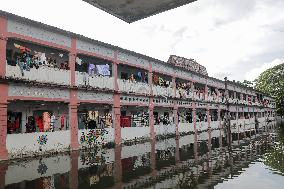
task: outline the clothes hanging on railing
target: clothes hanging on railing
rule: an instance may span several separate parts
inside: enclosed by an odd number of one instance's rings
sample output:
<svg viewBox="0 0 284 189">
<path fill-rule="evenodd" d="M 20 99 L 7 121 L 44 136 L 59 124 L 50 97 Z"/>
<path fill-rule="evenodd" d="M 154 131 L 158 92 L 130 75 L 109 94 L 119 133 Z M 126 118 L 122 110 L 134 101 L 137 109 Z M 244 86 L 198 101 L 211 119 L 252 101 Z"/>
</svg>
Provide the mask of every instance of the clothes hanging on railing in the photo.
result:
<svg viewBox="0 0 284 189">
<path fill-rule="evenodd" d="M 110 69 L 108 64 L 104 65 L 96 65 L 97 72 L 99 75 L 106 76 L 110 76 Z"/>
</svg>

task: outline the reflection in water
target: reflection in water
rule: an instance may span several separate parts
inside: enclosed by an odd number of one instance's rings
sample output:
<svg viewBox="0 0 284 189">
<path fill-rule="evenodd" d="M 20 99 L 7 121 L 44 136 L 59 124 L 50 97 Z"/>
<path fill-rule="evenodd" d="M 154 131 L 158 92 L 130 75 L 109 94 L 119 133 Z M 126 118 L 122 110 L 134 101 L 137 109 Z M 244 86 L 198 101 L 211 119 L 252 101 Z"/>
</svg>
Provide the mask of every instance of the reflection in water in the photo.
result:
<svg viewBox="0 0 284 189">
<path fill-rule="evenodd" d="M 31 159 L 17 162 L 3 163 L 0 164 L 0 189 L 4 188 L 9 189 L 30 189 L 93 188 L 175 188 L 239 188 L 244 183 L 253 187 L 257 178 L 262 178 L 262 173 L 266 178 L 257 181 L 261 189 L 261 182 L 268 182 L 267 178 L 274 179 L 277 183 L 277 178 L 283 181 L 284 169 L 284 128 L 277 127 L 273 129 L 259 133 L 247 133 L 246 135 L 232 136 L 233 144 L 233 152 L 228 152 L 225 138 L 220 131 L 220 136 L 210 132 L 181 136 L 179 140 L 172 138 L 128 146 L 120 146 L 113 149 L 96 149 L 96 151 L 86 151 L 74 152 L 51 157 L 44 157 L 40 159 Z M 252 177 L 256 174 L 247 174 L 251 172 L 257 173 L 259 177 Z M 279 178 L 273 175 L 278 174 Z M 275 189 L 279 186 L 274 185 Z"/>
</svg>

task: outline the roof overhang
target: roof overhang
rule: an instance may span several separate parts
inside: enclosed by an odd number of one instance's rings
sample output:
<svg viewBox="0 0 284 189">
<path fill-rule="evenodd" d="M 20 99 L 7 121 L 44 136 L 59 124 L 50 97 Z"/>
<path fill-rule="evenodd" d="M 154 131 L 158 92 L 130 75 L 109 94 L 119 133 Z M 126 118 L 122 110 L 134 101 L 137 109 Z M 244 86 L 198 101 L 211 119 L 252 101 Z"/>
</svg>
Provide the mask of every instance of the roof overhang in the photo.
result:
<svg viewBox="0 0 284 189">
<path fill-rule="evenodd" d="M 195 0 L 82 0 L 84 1 L 100 9 L 101 9 L 110 14 L 121 19 L 126 22 L 131 23 L 142 19 L 162 12 L 167 11 L 192 2 L 197 1 Z"/>
</svg>

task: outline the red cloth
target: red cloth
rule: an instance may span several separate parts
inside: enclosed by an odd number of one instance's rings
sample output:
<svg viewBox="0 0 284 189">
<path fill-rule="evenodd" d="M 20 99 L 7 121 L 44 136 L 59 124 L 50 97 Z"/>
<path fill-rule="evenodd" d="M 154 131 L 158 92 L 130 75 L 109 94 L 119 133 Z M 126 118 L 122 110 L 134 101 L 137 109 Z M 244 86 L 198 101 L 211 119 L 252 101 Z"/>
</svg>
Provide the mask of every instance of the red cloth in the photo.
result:
<svg viewBox="0 0 284 189">
<path fill-rule="evenodd" d="M 42 131 L 43 133 L 44 129 L 43 121 L 42 117 L 36 117 L 35 119 L 41 133 Z"/>
<path fill-rule="evenodd" d="M 120 121 L 122 127 L 131 127 L 131 116 L 121 116 Z"/>
<path fill-rule="evenodd" d="M 65 116 L 63 114 L 61 117 L 61 130 L 63 128 L 65 124 L 64 125 L 65 120 Z"/>
<path fill-rule="evenodd" d="M 16 129 L 20 128 L 20 121 L 18 117 L 15 122 L 15 127 Z"/>
</svg>

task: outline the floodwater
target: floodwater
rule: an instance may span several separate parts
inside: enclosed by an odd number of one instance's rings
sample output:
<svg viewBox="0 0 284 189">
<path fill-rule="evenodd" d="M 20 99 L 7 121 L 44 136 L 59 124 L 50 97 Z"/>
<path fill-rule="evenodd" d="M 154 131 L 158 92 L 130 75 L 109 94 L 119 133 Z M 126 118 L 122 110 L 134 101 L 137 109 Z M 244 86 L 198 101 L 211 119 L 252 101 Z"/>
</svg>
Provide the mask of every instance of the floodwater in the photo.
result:
<svg viewBox="0 0 284 189">
<path fill-rule="evenodd" d="M 75 152 L 70 154 L 60 154 L 49 157 L 45 157 L 34 159 L 29 159 L 7 163 L 0 163 L 0 189 L 4 188 L 9 189 L 41 189 L 94 188 L 98 189 L 115 188 L 123 188 L 127 189 L 138 188 L 201 188 L 232 189 L 237 188 L 278 189 L 282 189 L 284 185 L 284 122 L 278 123 L 276 127 L 269 127 L 267 130 L 252 136 L 234 138 L 232 149 L 229 151 L 224 139 L 217 137 L 210 140 L 200 140 L 199 135 L 191 135 L 183 136 L 178 140 L 172 138 L 127 146 L 118 147 L 114 149 L 97 149 L 90 151 Z M 208 132 L 208 137 L 212 136 Z"/>
</svg>

